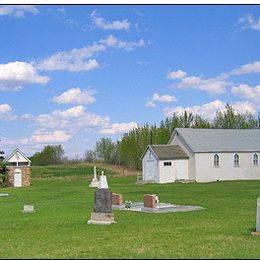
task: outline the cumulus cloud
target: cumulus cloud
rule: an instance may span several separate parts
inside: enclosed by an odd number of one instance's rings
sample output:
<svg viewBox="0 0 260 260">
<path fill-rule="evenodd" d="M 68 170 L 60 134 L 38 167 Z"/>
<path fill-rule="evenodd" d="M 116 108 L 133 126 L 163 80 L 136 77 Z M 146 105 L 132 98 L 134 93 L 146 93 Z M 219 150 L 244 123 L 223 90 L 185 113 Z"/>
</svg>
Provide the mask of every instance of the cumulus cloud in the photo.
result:
<svg viewBox="0 0 260 260">
<path fill-rule="evenodd" d="M 125 133 L 130 131 L 138 126 L 137 123 L 133 122 L 128 122 L 130 123 L 113 123 L 110 127 L 101 129 L 99 132 L 101 134 L 115 135 L 116 134 Z"/>
<path fill-rule="evenodd" d="M 168 79 L 172 79 L 173 80 L 177 79 L 181 79 L 187 76 L 187 73 L 181 70 L 176 70 L 178 71 L 173 71 L 168 73 L 167 76 Z"/>
<path fill-rule="evenodd" d="M 230 74 L 233 75 L 251 74 L 254 73 L 260 73 L 260 61 L 255 61 L 255 62 L 247 64 L 244 65 L 238 68 L 231 71 Z"/>
<path fill-rule="evenodd" d="M 174 96 L 168 95 L 164 95 L 160 96 L 159 94 L 155 93 L 154 92 L 152 99 L 152 101 L 157 102 L 155 101 L 160 102 L 167 103 L 177 101 L 176 97 Z"/>
<path fill-rule="evenodd" d="M 8 104 L 0 104 L 0 119 L 8 120 L 12 120 L 16 118 L 16 116 L 12 115 L 12 107 Z"/>
<path fill-rule="evenodd" d="M 260 85 L 259 85 L 255 87 L 251 87 L 246 84 L 241 84 L 237 87 L 233 87 L 232 89 L 232 93 L 246 99 L 256 102 L 260 102 Z"/>
<path fill-rule="evenodd" d="M 4 16 L 8 15 L 13 16 L 17 18 L 24 18 L 26 13 L 29 13 L 35 15 L 39 13 L 39 10 L 33 5 L 0 5 L 0 16 Z"/>
<path fill-rule="evenodd" d="M 180 106 L 176 107 L 168 107 L 164 109 L 164 112 L 165 116 L 169 117 L 173 115 L 174 113 L 178 114 L 182 114 L 184 111 L 191 112 L 194 114 L 198 114 L 204 118 L 211 120 L 213 120 L 215 116 L 217 111 L 224 111 L 226 103 L 220 100 L 216 100 L 211 102 L 200 105 L 188 107 L 184 107 Z M 235 111 L 242 112 L 242 113 L 247 112 L 249 112 L 253 114 L 256 112 L 256 107 L 252 104 L 248 102 L 238 102 L 231 104 Z"/>
<path fill-rule="evenodd" d="M 154 93 L 151 99 L 147 102 L 146 101 L 145 107 L 152 108 L 156 106 L 156 102 L 167 103 L 178 101 L 177 100 L 175 96 L 168 95 L 164 95 L 160 96 L 158 93 Z"/>
<path fill-rule="evenodd" d="M 95 11 L 93 11 L 90 16 L 92 21 L 95 25 L 95 26 L 104 30 L 127 30 L 129 29 L 131 24 L 129 23 L 127 19 L 121 20 L 123 21 L 118 21 L 118 20 L 110 22 L 105 20 L 102 16 Z"/>
<path fill-rule="evenodd" d="M 156 106 L 157 105 L 153 102 L 151 101 L 147 101 L 149 102 L 146 102 L 145 107 L 152 108 Z"/>
<path fill-rule="evenodd" d="M 231 84 L 225 80 L 228 78 L 228 74 L 222 74 L 218 77 L 206 79 L 200 78 L 202 77 L 192 76 L 188 76 L 186 72 L 179 70 L 178 71 L 174 71 L 170 72 L 167 74 L 167 78 L 173 80 L 180 80 L 176 87 L 184 89 L 189 88 L 201 90 L 213 94 L 222 94 L 226 92 L 226 88 Z"/>
<path fill-rule="evenodd" d="M 45 143 L 43 144 L 52 143 L 63 143 L 69 141 L 72 137 L 72 135 L 68 134 L 67 133 L 63 131 L 57 130 L 58 131 L 48 132 L 43 132 L 37 131 L 29 138 L 25 138 L 20 140 L 22 144 L 32 144 L 30 145 Z"/>
<path fill-rule="evenodd" d="M 96 100 L 94 96 L 93 96 L 95 93 L 95 91 L 91 90 L 87 90 L 81 91 L 81 89 L 79 88 L 73 88 L 63 93 L 59 96 L 53 98 L 53 101 L 57 103 L 64 104 L 75 104 L 94 103 Z"/>
<path fill-rule="evenodd" d="M 85 111 L 85 107 L 81 105 L 76 106 L 65 110 L 56 110 L 49 114 L 42 114 L 38 116 L 35 120 L 41 127 L 55 129 L 69 129 L 71 132 L 80 129 L 96 127 L 104 127 L 108 126 L 110 121 L 109 117 L 104 117 Z"/>
<path fill-rule="evenodd" d="M 238 23 L 240 23 L 241 24 L 243 29 L 251 29 L 257 31 L 259 31 L 260 29 L 260 18 L 253 18 L 255 17 L 251 14 L 247 14 L 243 16 L 238 19 Z"/>
<path fill-rule="evenodd" d="M 49 77 L 45 76 L 40 76 L 37 72 L 35 68 L 30 64 L 29 63 L 16 61 L 17 62 L 12 62 L 5 64 L 0 64 L 0 90 L 5 91 L 18 91 L 22 89 L 25 85 L 32 84 L 45 84 L 50 80 Z"/>
<path fill-rule="evenodd" d="M 137 42 L 131 41 L 133 42 L 122 41 L 116 38 L 112 35 L 109 35 L 108 37 L 97 42 L 92 44 L 92 45 L 81 48 L 76 48 L 69 51 L 58 52 L 50 57 L 39 62 L 35 62 L 37 69 L 42 70 L 51 71 L 64 70 L 72 72 L 84 71 L 88 71 L 96 69 L 100 67 L 99 63 L 94 59 L 89 59 L 98 53 L 103 52 L 109 48 L 123 49 L 127 51 L 130 51 L 138 47 L 145 46 L 145 42 L 141 39 Z"/>
</svg>

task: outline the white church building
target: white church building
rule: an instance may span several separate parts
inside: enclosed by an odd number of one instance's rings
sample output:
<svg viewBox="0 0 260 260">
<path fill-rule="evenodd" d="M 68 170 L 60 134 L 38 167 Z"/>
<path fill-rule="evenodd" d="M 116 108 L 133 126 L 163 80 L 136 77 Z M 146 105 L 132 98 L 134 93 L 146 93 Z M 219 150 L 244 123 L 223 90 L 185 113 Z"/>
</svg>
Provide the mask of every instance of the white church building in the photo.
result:
<svg viewBox="0 0 260 260">
<path fill-rule="evenodd" d="M 259 160 L 260 152 L 260 129 L 204 129 L 182 128 L 176 128 L 172 134 L 167 145 L 149 145 L 145 151 L 141 158 L 142 162 L 142 177 L 144 182 L 168 183 L 178 181 L 187 181 L 206 182 L 226 180 L 260 180 L 260 164 Z"/>
</svg>

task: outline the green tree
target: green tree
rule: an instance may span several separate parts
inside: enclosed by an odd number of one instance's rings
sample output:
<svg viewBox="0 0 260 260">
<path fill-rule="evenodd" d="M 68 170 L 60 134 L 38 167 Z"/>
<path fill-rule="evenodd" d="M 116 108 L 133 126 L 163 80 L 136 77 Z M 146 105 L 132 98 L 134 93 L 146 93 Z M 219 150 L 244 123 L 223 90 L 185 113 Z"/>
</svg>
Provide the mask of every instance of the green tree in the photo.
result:
<svg viewBox="0 0 260 260">
<path fill-rule="evenodd" d="M 96 142 L 96 147 L 95 152 L 96 150 L 97 159 L 103 161 L 107 163 L 112 163 L 113 161 L 113 157 L 115 146 L 111 139 L 109 138 L 100 138 L 102 139 Z"/>
<path fill-rule="evenodd" d="M 216 128 L 229 129 L 240 129 L 257 128 L 258 126 L 258 122 L 256 118 L 254 118 L 254 116 L 248 112 L 244 113 L 235 112 L 235 111 L 231 105 L 227 104 L 226 104 L 224 112 L 218 111 L 216 114 L 214 121 L 214 127 Z"/>
<path fill-rule="evenodd" d="M 8 175 L 8 169 L 5 163 L 1 162 L 0 163 L 0 187 L 6 187 L 8 183 L 8 178 L 7 173 Z"/>
<path fill-rule="evenodd" d="M 40 152 L 35 153 L 31 158 L 32 164 L 37 165 L 42 165 L 59 164 L 63 162 L 65 152 L 64 151 L 63 147 L 60 145 L 46 145 L 43 150 Z"/>
</svg>

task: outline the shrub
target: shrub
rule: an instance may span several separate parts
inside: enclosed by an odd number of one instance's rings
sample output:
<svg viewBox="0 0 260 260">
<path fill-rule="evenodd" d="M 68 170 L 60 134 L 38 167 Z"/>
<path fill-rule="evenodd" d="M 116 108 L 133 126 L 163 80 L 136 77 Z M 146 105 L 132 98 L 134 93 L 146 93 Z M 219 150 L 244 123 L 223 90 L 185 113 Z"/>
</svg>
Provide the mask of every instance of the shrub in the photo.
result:
<svg viewBox="0 0 260 260">
<path fill-rule="evenodd" d="M 7 176 L 8 170 L 6 166 L 7 165 L 1 162 L 0 163 L 0 187 L 5 187 L 7 186 L 8 178 Z"/>
</svg>

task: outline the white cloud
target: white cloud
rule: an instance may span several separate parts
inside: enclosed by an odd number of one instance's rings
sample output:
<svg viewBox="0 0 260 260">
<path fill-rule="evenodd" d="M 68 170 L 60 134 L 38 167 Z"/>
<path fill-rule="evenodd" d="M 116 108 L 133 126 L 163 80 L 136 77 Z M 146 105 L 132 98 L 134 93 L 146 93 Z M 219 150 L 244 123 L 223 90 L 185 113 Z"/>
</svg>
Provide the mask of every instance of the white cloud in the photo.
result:
<svg viewBox="0 0 260 260">
<path fill-rule="evenodd" d="M 151 101 L 147 101 L 149 102 L 146 102 L 145 107 L 152 108 L 156 106 L 157 105 L 153 102 Z"/>
<path fill-rule="evenodd" d="M 33 5 L 0 5 L 0 16 L 10 15 L 15 17 L 18 18 L 24 18 L 26 13 L 29 13 L 35 15 L 39 13 L 39 10 Z"/>
<path fill-rule="evenodd" d="M 129 29 L 131 24 L 129 23 L 127 19 L 125 19 L 121 21 L 115 20 L 117 21 L 110 22 L 106 21 L 102 16 L 95 11 L 93 11 L 90 16 L 92 21 L 95 25 L 95 26 L 104 30 L 127 30 Z"/>
<path fill-rule="evenodd" d="M 59 96 L 53 98 L 53 101 L 57 103 L 66 104 L 76 104 L 93 103 L 96 101 L 95 97 L 92 96 L 95 94 L 95 91 L 90 90 L 86 90 L 82 91 L 81 90 L 80 88 L 73 88 L 63 93 Z"/>
<path fill-rule="evenodd" d="M 247 14 L 239 18 L 238 23 L 242 24 L 242 28 L 245 29 L 250 29 L 258 31 L 260 30 L 260 18 L 253 18 L 255 17 L 251 14 Z"/>
<path fill-rule="evenodd" d="M 252 74 L 250 73 L 260 73 L 260 61 L 255 61 L 255 62 L 247 64 L 244 65 L 238 68 L 231 71 L 230 74 L 233 75 Z"/>
<path fill-rule="evenodd" d="M 221 94 L 226 92 L 226 88 L 229 84 L 228 82 L 224 80 L 220 80 L 216 78 L 207 79 L 203 79 L 195 76 L 190 76 L 192 77 L 187 77 L 183 78 L 178 86 L 180 88 L 191 88 L 200 90 L 208 92 L 212 94 Z"/>
<path fill-rule="evenodd" d="M 123 49 L 127 51 L 131 51 L 135 48 L 145 46 L 145 42 L 141 39 L 137 42 L 131 42 L 123 41 L 119 40 L 112 35 L 110 35 L 106 38 L 102 39 L 98 42 L 86 47 L 80 48 L 76 48 L 69 51 L 59 52 L 48 58 L 37 63 L 36 64 L 37 69 L 50 71 L 61 70 L 66 70 L 71 72 L 84 71 L 88 71 L 96 69 L 100 67 L 99 63 L 94 59 L 89 59 L 98 53 L 103 52 L 109 48 Z"/>
<path fill-rule="evenodd" d="M 116 134 L 125 133 L 130 131 L 138 126 L 137 123 L 133 122 L 128 122 L 130 123 L 115 123 L 110 126 L 111 127 L 101 129 L 99 132 L 101 134 L 115 135 Z"/>
<path fill-rule="evenodd" d="M 169 107 L 164 109 L 164 112 L 165 116 L 169 117 L 173 115 L 174 113 L 178 114 L 182 114 L 184 111 L 191 112 L 194 114 L 198 114 L 204 118 L 211 120 L 213 120 L 215 116 L 217 111 L 224 111 L 225 109 L 226 103 L 220 100 L 216 100 L 211 102 L 200 105 L 189 107 L 184 107 L 180 106 L 176 107 Z M 253 114 L 256 112 L 256 107 L 252 104 L 248 102 L 237 102 L 232 104 L 231 104 L 235 111 L 241 112 L 243 113 L 247 111 Z"/>
<path fill-rule="evenodd" d="M 178 85 L 176 86 L 179 88 L 184 88 L 182 89 L 189 88 L 201 90 L 213 94 L 222 94 L 226 92 L 226 87 L 230 85 L 230 83 L 225 80 L 228 76 L 227 74 L 222 74 L 218 77 L 208 79 L 204 79 L 200 77 L 194 76 L 187 76 L 187 73 L 183 71 L 179 70 L 178 71 L 174 71 L 167 74 L 167 78 L 173 80 L 179 79 L 180 81 Z"/>
<path fill-rule="evenodd" d="M 112 35 L 110 35 L 105 39 L 100 40 L 100 43 L 103 44 L 108 47 L 113 48 L 123 49 L 127 51 L 131 51 L 136 48 L 145 46 L 145 43 L 143 39 L 141 39 L 138 41 L 137 42 L 133 41 L 123 41 L 116 38 Z"/>
<path fill-rule="evenodd" d="M 62 129 L 69 129 L 70 132 L 79 130 L 80 129 L 96 127 L 105 127 L 109 125 L 110 120 L 108 117 L 104 117 L 85 111 L 85 107 L 81 105 L 76 106 L 65 110 L 58 110 L 54 111 L 50 114 L 41 114 L 36 118 L 36 122 L 40 125 L 45 128 L 57 129 L 61 130 Z"/>
<path fill-rule="evenodd" d="M 142 66 L 146 66 L 151 64 L 151 62 L 149 61 L 144 61 L 140 60 L 135 62 L 137 63 L 135 64 Z"/>
<path fill-rule="evenodd" d="M 12 107 L 10 105 L 6 104 L 0 104 L 0 119 L 7 120 L 12 120 L 16 118 L 13 114 L 12 116 Z"/>
<path fill-rule="evenodd" d="M 187 73 L 181 70 L 176 70 L 178 71 L 173 71 L 168 73 L 167 76 L 167 78 L 173 80 L 177 79 L 181 79 L 187 76 Z"/>
<path fill-rule="evenodd" d="M 255 114 L 257 110 L 257 106 L 256 105 L 251 103 L 248 101 L 243 101 L 241 102 L 236 102 L 232 104 L 232 108 L 233 107 L 235 111 L 242 113 L 248 112 L 252 114 Z"/>
<path fill-rule="evenodd" d="M 154 93 L 151 99 L 147 102 L 146 101 L 145 107 L 150 108 L 152 108 L 156 106 L 156 102 L 167 103 L 178 101 L 177 100 L 175 96 L 168 95 L 164 95 L 160 96 L 158 93 Z"/>
<path fill-rule="evenodd" d="M 177 101 L 176 97 L 175 96 L 165 95 L 160 96 L 159 94 L 155 93 L 154 93 L 151 101 L 158 102 L 168 103 L 172 102 Z"/>
<path fill-rule="evenodd" d="M 28 120 L 33 120 L 34 118 L 35 117 L 31 114 L 27 114 L 29 113 L 23 115 L 19 118 L 23 119 Z"/>
<path fill-rule="evenodd" d="M 0 114 L 7 114 L 11 112 L 12 110 L 11 106 L 7 104 L 0 104 Z"/>
<path fill-rule="evenodd" d="M 18 91 L 22 89 L 25 85 L 32 84 L 46 84 L 50 79 L 46 76 L 40 76 L 32 65 L 28 63 L 16 61 L 17 62 L 12 62 L 5 64 L 0 64 L 0 90 L 5 91 Z"/>
<path fill-rule="evenodd" d="M 72 137 L 72 135 L 65 133 L 67 132 L 57 130 L 56 131 L 50 132 L 37 132 L 35 133 L 29 138 L 22 139 L 20 140 L 22 144 L 31 145 L 45 143 L 43 144 L 52 143 L 61 143 L 69 141 Z"/>
<path fill-rule="evenodd" d="M 260 102 L 260 85 L 259 85 L 255 87 L 251 87 L 245 84 L 241 84 L 237 87 L 233 87 L 232 89 L 232 93 L 246 99 L 251 100 L 255 102 Z"/>
</svg>

